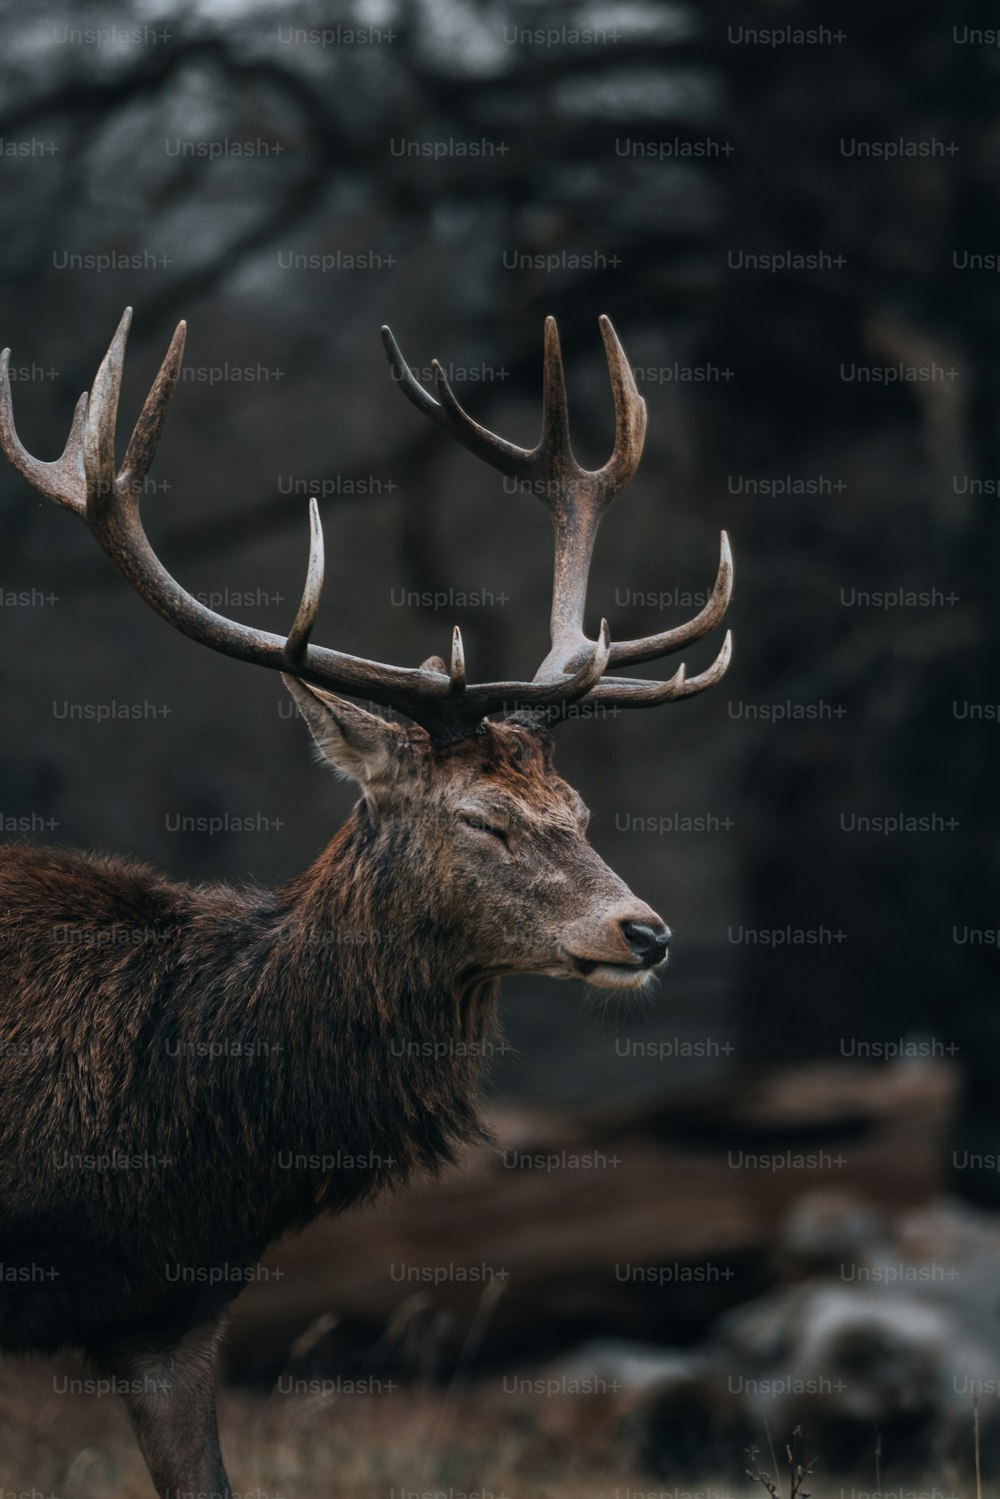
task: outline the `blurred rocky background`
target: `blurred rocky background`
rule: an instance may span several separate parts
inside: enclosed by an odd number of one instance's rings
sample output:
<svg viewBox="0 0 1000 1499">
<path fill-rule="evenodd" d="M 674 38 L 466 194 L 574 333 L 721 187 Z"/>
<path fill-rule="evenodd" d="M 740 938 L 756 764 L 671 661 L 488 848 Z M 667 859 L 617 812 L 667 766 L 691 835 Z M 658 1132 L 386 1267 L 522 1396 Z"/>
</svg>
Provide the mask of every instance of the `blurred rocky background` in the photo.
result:
<svg viewBox="0 0 1000 1499">
<path fill-rule="evenodd" d="M 374 0 L 356 5 L 203 0 L 38 8 L 5 0 L 0 111 L 0 343 L 10 344 L 17 424 L 29 448 L 54 458 L 126 302 L 136 307 L 122 418 L 134 417 L 178 317 L 189 319 L 188 363 L 143 507 L 148 531 L 169 569 L 220 610 L 276 631 L 290 624 L 304 572 L 308 494 L 319 495 L 329 558 L 319 639 L 355 653 L 416 665 L 462 625 L 471 671 L 481 678 L 530 673 L 545 652 L 551 546 L 546 512 L 422 421 L 393 386 L 377 333 L 388 322 L 419 372 L 437 355 L 475 418 L 522 443 L 538 431 L 542 318 L 554 312 L 563 337 L 577 453 L 603 462 L 614 427 L 596 317 L 612 316 L 650 409 L 646 459 L 600 536 L 590 604 L 619 637 L 663 629 L 695 612 L 714 577 L 721 526 L 736 551 L 735 664 L 721 688 L 685 704 L 560 728 L 560 766 L 593 808 L 593 842 L 674 927 L 676 961 L 650 1005 L 593 1010 L 570 985 L 511 983 L 493 1103 L 501 1145 L 559 1162 L 520 1170 L 476 1159 L 461 1180 L 288 1248 L 297 1275 L 251 1290 L 234 1331 L 232 1373 L 270 1380 L 294 1338 L 330 1367 L 356 1367 L 384 1337 L 446 1376 L 458 1361 L 558 1358 L 599 1338 L 721 1349 L 760 1379 L 826 1362 L 799 1328 L 836 1342 L 842 1307 L 867 1320 L 857 1364 L 865 1380 L 887 1344 L 885 1390 L 922 1389 L 907 1418 L 926 1433 L 946 1422 L 941 1399 L 940 1308 L 843 1283 L 852 1254 L 841 1244 L 818 1291 L 792 1246 L 799 1198 L 836 1187 L 838 1234 L 867 1223 L 860 1263 L 878 1255 L 919 1209 L 952 1226 L 925 1256 L 945 1266 L 972 1213 L 987 1259 L 1000 1187 L 998 813 L 1000 493 L 1000 143 L 995 10 L 983 3 L 886 7 L 773 0 L 580 4 L 543 0 Z M 181 878 L 280 883 L 311 860 L 350 806 L 349 790 L 320 775 L 277 680 L 185 642 L 140 605 L 79 524 L 2 470 L 0 809 L 5 833 L 131 852 Z M 396 1284 L 385 1264 L 474 1263 L 503 1242 L 513 1275 L 484 1307 L 482 1286 Z M 730 1265 L 731 1280 L 621 1285 L 615 1266 Z M 998 1354 L 988 1276 L 963 1302 L 985 1308 L 965 1373 Z M 888 1424 L 892 1393 L 851 1407 L 856 1424 Z M 566 1163 L 581 1152 L 618 1153 L 626 1165 L 597 1171 Z M 741 1152 L 820 1164 L 731 1166 Z"/>
</svg>

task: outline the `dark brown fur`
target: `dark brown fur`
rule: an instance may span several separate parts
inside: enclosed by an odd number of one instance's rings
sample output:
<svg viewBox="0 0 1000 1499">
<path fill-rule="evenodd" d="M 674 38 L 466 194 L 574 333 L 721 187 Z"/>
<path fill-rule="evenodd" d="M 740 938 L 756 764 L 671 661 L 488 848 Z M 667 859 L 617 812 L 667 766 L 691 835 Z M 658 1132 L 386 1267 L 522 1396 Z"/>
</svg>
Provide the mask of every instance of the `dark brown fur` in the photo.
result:
<svg viewBox="0 0 1000 1499">
<path fill-rule="evenodd" d="M 475 1132 L 476 1061 L 392 1057 L 391 1042 L 483 1037 L 494 1022 L 494 983 L 433 977 L 433 931 L 423 932 L 424 959 L 413 951 L 413 924 L 385 875 L 405 862 L 404 850 L 380 847 L 364 811 L 349 822 L 311 870 L 284 891 L 190 890 L 139 866 L 71 851 L 9 846 L 0 862 L 3 1108 L 0 1112 L 0 1246 L 6 1283 L 0 1297 L 0 1344 L 53 1349 L 68 1342 L 92 1347 L 140 1324 L 183 1331 L 206 1314 L 204 1290 L 177 1286 L 178 1267 L 249 1266 L 281 1232 L 372 1192 L 413 1169 L 450 1159 L 453 1143 Z M 90 1169 L 72 1159 L 114 1151 L 146 1159 L 132 1168 Z M 284 1163 L 288 1158 L 337 1155 L 347 1164 L 329 1173 Z M 16 1265 L 31 1271 L 25 1284 L 9 1282 Z M 372 880 L 372 860 L 382 863 L 383 878 Z"/>
</svg>

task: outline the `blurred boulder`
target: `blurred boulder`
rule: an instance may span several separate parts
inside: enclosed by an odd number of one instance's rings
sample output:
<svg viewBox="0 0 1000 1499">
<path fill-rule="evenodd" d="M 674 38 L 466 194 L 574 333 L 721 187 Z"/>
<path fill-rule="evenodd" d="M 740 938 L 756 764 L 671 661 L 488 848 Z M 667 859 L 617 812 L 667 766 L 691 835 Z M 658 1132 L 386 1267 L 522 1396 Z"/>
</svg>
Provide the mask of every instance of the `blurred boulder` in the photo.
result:
<svg viewBox="0 0 1000 1499">
<path fill-rule="evenodd" d="M 995 1288 L 1000 1219 L 944 1198 L 919 1209 L 887 1214 L 841 1188 L 804 1194 L 779 1227 L 772 1261 L 783 1278 L 773 1289 L 722 1315 L 696 1350 L 668 1349 L 620 1341 L 592 1340 L 546 1369 L 546 1374 L 615 1391 L 616 1403 L 601 1425 L 605 1447 L 652 1474 L 703 1481 L 706 1471 L 735 1478 L 743 1473 L 747 1449 L 759 1447 L 763 1466 L 772 1441 L 779 1452 L 797 1426 L 803 1433 L 803 1456 L 838 1471 L 872 1472 L 877 1437 L 881 1462 L 912 1472 L 969 1467 L 974 1454 L 973 1399 L 978 1397 L 982 1462 L 1000 1462 L 1000 1303 Z"/>
</svg>

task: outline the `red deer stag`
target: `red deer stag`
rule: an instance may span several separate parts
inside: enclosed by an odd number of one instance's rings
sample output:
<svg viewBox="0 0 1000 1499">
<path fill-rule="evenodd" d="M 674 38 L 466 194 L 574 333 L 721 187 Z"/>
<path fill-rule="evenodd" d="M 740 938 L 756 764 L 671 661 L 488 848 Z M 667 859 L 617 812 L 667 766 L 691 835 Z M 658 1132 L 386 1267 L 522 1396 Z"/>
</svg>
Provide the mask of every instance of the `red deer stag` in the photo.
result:
<svg viewBox="0 0 1000 1499">
<path fill-rule="evenodd" d="M 14 431 L 6 351 L 0 367 L 0 447 L 40 493 L 76 512 L 135 591 L 176 630 L 224 654 L 281 671 L 321 757 L 361 789 L 352 815 L 307 871 L 276 891 L 183 886 L 133 862 L 71 850 L 8 845 L 0 862 L 0 1262 L 0 1348 L 48 1351 L 75 1345 L 119 1388 L 159 1495 L 230 1494 L 217 1440 L 213 1364 L 226 1309 L 257 1259 L 279 1235 L 453 1158 L 456 1144 L 477 1136 L 478 1074 L 466 1043 L 495 1035 L 498 980 L 515 972 L 584 979 L 602 988 L 639 989 L 666 963 L 670 930 L 588 846 L 583 801 L 555 772 L 547 723 L 575 703 L 641 708 L 694 695 L 720 680 L 730 659 L 730 637 L 709 669 L 689 678 L 683 665 L 665 682 L 606 676 L 608 669 L 656 659 L 698 640 L 724 616 L 733 572 L 726 537 L 711 599 L 691 623 L 643 639 L 611 643 L 605 621 L 592 640 L 584 630 L 588 570 L 599 522 L 640 461 L 646 410 L 609 320 L 600 320 L 617 413 L 614 452 L 602 469 L 585 471 L 571 454 L 558 331 L 546 321 L 542 439 L 522 450 L 468 417 L 435 364 L 436 397 L 420 386 L 385 329 L 388 360 L 409 401 L 486 463 L 527 483 L 550 507 L 556 540 L 550 652 L 531 681 L 471 682 L 456 628 L 448 663 L 434 656 L 415 669 L 377 663 L 310 643 L 323 579 L 322 533 L 314 500 L 306 588 L 287 639 L 220 616 L 188 594 L 162 566 L 143 531 L 138 504 L 182 366 L 185 330 L 179 325 L 116 473 L 115 426 L 130 313 L 126 313 L 56 462 L 30 457 Z M 400 711 L 409 727 L 361 709 L 342 694 Z M 249 1036 L 255 1045 L 238 1067 L 218 1061 Z"/>
</svg>

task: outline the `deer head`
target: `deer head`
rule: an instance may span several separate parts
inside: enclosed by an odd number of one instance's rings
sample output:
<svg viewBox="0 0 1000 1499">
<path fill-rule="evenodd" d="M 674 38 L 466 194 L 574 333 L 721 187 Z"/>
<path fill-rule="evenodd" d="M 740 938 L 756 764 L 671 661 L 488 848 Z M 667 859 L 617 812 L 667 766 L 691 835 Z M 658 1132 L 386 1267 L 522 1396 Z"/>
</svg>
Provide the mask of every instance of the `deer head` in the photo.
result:
<svg viewBox="0 0 1000 1499">
<path fill-rule="evenodd" d="M 115 429 L 130 311 L 126 311 L 90 391 L 80 398 L 63 455 L 49 464 L 27 454 L 14 429 L 6 350 L 0 358 L 0 448 L 36 490 L 77 513 L 136 592 L 176 630 L 225 654 L 281 671 L 323 759 L 358 783 L 363 794 L 358 814 L 392 868 L 395 885 L 407 880 L 427 919 L 453 936 L 456 957 L 471 979 L 524 971 L 583 978 L 605 987 L 639 988 L 666 961 L 670 930 L 599 858 L 585 839 L 587 813 L 578 794 L 554 772 L 549 726 L 576 706 L 644 707 L 692 696 L 719 681 L 730 663 L 731 635 L 708 670 L 688 678 L 683 663 L 665 682 L 606 675 L 609 670 L 670 655 L 707 634 L 725 614 L 732 587 L 732 560 L 725 532 L 714 590 L 701 612 L 685 625 L 641 639 L 612 643 L 606 620 L 592 639 L 584 628 L 588 571 L 603 513 L 635 472 L 642 450 L 647 412 L 609 319 L 600 320 L 615 402 L 616 436 L 612 456 L 600 470 L 585 471 L 571 453 L 561 355 L 555 321 L 546 320 L 542 435 L 534 449 L 519 448 L 481 427 L 464 412 L 435 361 L 436 399 L 413 377 L 388 329 L 382 332 L 392 370 L 412 403 L 483 461 L 526 484 L 551 510 L 555 541 L 550 650 L 531 681 L 469 682 L 460 631 L 453 630 L 449 662 L 433 656 L 415 668 L 387 665 L 317 646 L 311 640 L 323 582 L 323 540 L 316 500 L 310 502 L 311 542 L 305 587 L 291 630 L 285 638 L 228 619 L 195 600 L 162 566 L 143 531 L 138 504 L 182 365 L 186 325 L 179 324 L 116 472 Z M 353 696 L 396 710 L 413 722 L 408 728 L 357 707 Z"/>
</svg>

